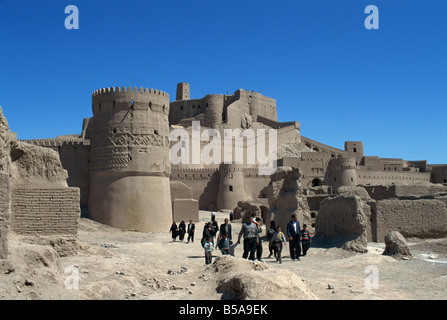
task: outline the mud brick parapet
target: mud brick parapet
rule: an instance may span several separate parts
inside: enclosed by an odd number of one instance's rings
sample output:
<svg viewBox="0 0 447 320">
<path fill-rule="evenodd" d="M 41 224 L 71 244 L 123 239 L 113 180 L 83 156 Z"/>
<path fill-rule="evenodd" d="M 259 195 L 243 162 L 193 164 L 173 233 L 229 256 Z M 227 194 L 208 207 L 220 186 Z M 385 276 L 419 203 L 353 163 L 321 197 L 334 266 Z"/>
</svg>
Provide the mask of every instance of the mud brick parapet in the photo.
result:
<svg viewBox="0 0 447 320">
<path fill-rule="evenodd" d="M 35 235 L 77 235 L 80 212 L 80 207 L 79 202 L 80 196 L 80 192 L 79 188 L 61 188 L 59 189 L 17 189 L 12 191 L 12 208 L 11 227 L 12 231 L 18 234 Z"/>
</svg>

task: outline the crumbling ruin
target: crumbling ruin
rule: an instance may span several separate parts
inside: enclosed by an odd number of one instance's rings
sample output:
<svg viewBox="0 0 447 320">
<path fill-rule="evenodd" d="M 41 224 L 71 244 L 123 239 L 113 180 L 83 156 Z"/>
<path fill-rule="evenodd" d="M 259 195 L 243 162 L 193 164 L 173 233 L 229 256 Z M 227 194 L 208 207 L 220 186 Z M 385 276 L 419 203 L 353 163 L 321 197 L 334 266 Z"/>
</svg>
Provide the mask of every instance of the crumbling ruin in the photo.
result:
<svg viewBox="0 0 447 320">
<path fill-rule="evenodd" d="M 64 236 L 74 240 L 77 236 L 78 224 L 80 213 L 80 195 L 79 188 L 68 186 L 66 181 L 68 177 L 67 171 L 61 165 L 58 153 L 50 149 L 37 146 L 16 140 L 15 135 L 10 132 L 6 119 L 0 108 L 0 177 L 1 181 L 0 194 L 0 238 L 1 242 L 0 251 L 0 258 L 7 259 L 9 255 L 8 242 L 10 232 L 22 235 L 42 236 L 55 235 Z"/>
</svg>

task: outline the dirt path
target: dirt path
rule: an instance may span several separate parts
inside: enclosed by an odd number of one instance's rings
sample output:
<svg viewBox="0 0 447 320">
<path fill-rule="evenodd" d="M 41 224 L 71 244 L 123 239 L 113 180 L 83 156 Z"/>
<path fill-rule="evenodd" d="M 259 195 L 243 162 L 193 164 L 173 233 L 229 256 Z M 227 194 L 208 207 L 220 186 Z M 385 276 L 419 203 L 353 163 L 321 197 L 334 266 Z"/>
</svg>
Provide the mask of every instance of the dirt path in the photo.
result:
<svg viewBox="0 0 447 320">
<path fill-rule="evenodd" d="M 169 233 L 150 233 L 122 231 L 99 224 L 87 219 L 80 219 L 77 254 L 59 257 L 49 245 L 43 247 L 40 240 L 32 244 L 22 244 L 23 238 L 14 235 L 11 242 L 14 252 L 12 259 L 13 271 L 4 271 L 0 276 L 0 298 L 5 299 L 131 299 L 184 300 L 221 300 L 221 294 L 217 292 L 212 268 L 205 265 L 203 250 L 200 245 L 201 232 L 204 224 L 210 217 L 208 212 L 201 212 L 201 222 L 196 224 L 197 233 L 195 243 L 173 242 Z M 410 242 L 415 257 L 408 260 L 398 260 L 382 255 L 384 244 L 371 243 L 367 254 L 357 254 L 334 248 L 327 249 L 311 247 L 306 257 L 294 262 L 290 260 L 287 245 L 283 251 L 283 264 L 276 264 L 274 259 L 263 258 L 264 263 L 273 268 L 290 270 L 301 278 L 308 287 L 319 299 L 330 300 L 415 299 L 447 299 L 447 239 Z M 79 289 L 67 289 L 67 282 L 77 272 Z M 241 222 L 235 221 L 233 225 L 233 238 L 237 237 Z M 242 257 L 242 245 L 235 249 L 235 257 Z M 226 215 L 217 212 L 217 220 L 220 225 Z M 264 257 L 268 255 L 267 243 L 263 243 Z M 214 257 L 221 256 L 220 251 L 214 250 Z"/>
</svg>

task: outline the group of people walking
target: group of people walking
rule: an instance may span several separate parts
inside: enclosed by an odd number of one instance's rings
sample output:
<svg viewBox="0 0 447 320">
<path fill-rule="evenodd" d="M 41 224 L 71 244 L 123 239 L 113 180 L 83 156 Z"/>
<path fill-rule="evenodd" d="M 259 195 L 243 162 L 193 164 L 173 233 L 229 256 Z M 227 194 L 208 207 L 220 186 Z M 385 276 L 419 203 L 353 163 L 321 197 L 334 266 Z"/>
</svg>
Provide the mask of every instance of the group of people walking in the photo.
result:
<svg viewBox="0 0 447 320">
<path fill-rule="evenodd" d="M 185 222 L 182 220 L 179 225 L 178 227 L 176 223 L 177 222 L 173 222 L 170 229 L 171 234 L 173 242 L 174 240 L 175 242 L 178 236 L 181 242 L 183 242 L 186 232 L 188 235 L 187 240 L 188 244 L 190 241 L 194 243 L 195 225 L 192 221 L 193 220 L 189 220 L 189 224 L 186 226 Z"/>
<path fill-rule="evenodd" d="M 233 244 L 232 237 L 232 228 L 228 218 L 224 218 L 224 222 L 218 227 L 214 211 L 211 216 L 211 221 L 205 224 L 202 234 L 201 245 L 205 251 L 205 258 L 206 264 L 212 263 L 212 251 L 216 248 L 222 252 L 222 255 L 234 255 L 234 250 L 241 242 L 241 238 L 243 238 L 243 252 L 242 257 L 245 259 L 262 261 L 263 248 L 261 239 L 262 229 L 261 219 L 254 214 L 249 217 L 243 224 L 238 236 L 237 242 Z M 268 242 L 269 254 L 267 258 L 271 258 L 272 254 L 278 263 L 282 263 L 282 251 L 284 246 L 289 242 L 289 250 L 292 261 L 300 260 L 300 256 L 306 256 L 311 243 L 311 236 L 306 224 L 301 228 L 296 214 L 292 214 L 291 220 L 287 224 L 285 233 L 280 225 L 276 226 L 274 221 L 271 221 L 270 226 L 266 233 L 266 239 Z M 174 221 L 170 230 L 174 242 L 178 238 L 182 243 L 187 233 L 187 243 L 194 242 L 195 228 L 195 224 L 190 220 L 187 226 L 183 220 L 178 226 Z"/>
<path fill-rule="evenodd" d="M 291 217 L 291 221 L 288 222 L 286 231 L 289 243 L 290 258 L 294 261 L 300 260 L 300 256 L 306 256 L 307 252 L 310 247 L 311 241 L 310 233 L 306 224 L 303 224 L 303 229 L 301 229 L 300 224 L 295 213 Z M 281 255 L 283 247 L 287 242 L 286 237 L 282 230 L 282 226 L 275 226 L 275 222 L 273 220 L 267 233 L 267 238 L 269 241 L 269 249 L 270 253 L 269 258 L 273 254 L 278 263 L 282 263 L 282 255 Z"/>
<path fill-rule="evenodd" d="M 245 259 L 262 261 L 262 256 L 263 250 L 261 237 L 262 229 L 261 219 L 253 213 L 243 224 L 236 243 L 232 243 L 231 228 L 231 224 L 228 223 L 228 218 L 218 229 L 215 220 L 206 224 L 204 228 L 202 240 L 202 246 L 205 251 L 205 260 L 207 265 L 212 262 L 212 252 L 216 246 L 221 251 L 223 255 L 229 254 L 234 256 L 234 248 L 241 243 L 241 238 L 243 238 L 243 252 L 242 257 Z M 292 214 L 291 221 L 288 222 L 284 233 L 281 226 L 276 226 L 273 220 L 266 234 L 269 250 L 269 259 L 273 254 L 277 263 L 282 263 L 282 251 L 288 240 L 289 246 L 290 256 L 293 262 L 300 260 L 300 256 L 305 256 L 310 247 L 311 239 L 310 233 L 305 223 L 302 230 L 296 214 Z M 219 229 L 219 234 L 216 245 L 214 239 Z"/>
</svg>

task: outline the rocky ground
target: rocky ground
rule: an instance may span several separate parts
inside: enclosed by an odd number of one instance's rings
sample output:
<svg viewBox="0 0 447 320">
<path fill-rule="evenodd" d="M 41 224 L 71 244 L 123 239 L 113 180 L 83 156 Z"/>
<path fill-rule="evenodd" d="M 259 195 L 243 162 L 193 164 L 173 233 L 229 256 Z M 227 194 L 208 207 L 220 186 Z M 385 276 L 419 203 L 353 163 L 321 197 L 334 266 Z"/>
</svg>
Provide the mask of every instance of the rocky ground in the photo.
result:
<svg viewBox="0 0 447 320">
<path fill-rule="evenodd" d="M 196 224 L 199 232 L 194 243 L 173 242 L 169 233 L 148 233 L 116 230 L 84 218 L 80 220 L 78 239 L 74 241 L 58 237 L 25 237 L 12 234 L 10 242 L 11 260 L 2 262 L 0 277 L 0 300 L 30 299 L 61 300 L 83 299 L 96 300 L 118 299 L 123 300 L 209 300 L 232 299 L 303 299 L 348 300 L 394 299 L 403 300 L 411 299 L 434 300 L 447 299 L 447 239 L 429 240 L 407 239 L 414 255 L 408 259 L 397 259 L 382 255 L 384 244 L 370 243 L 366 254 L 353 253 L 336 248 L 312 247 L 306 256 L 295 262 L 290 260 L 287 245 L 283 251 L 283 264 L 278 264 L 271 258 L 266 258 L 268 254 L 267 244 L 264 243 L 264 260 L 255 263 L 242 259 L 242 245 L 236 248 L 235 257 L 222 258 L 218 250 L 214 251 L 213 265 L 205 266 L 203 250 L 200 246 L 200 236 L 204 223 L 210 219 L 210 212 L 201 212 L 201 222 Z M 240 221 L 233 221 L 234 236 L 240 228 Z M 220 225 L 226 215 L 217 212 L 217 219 Z"/>
</svg>

